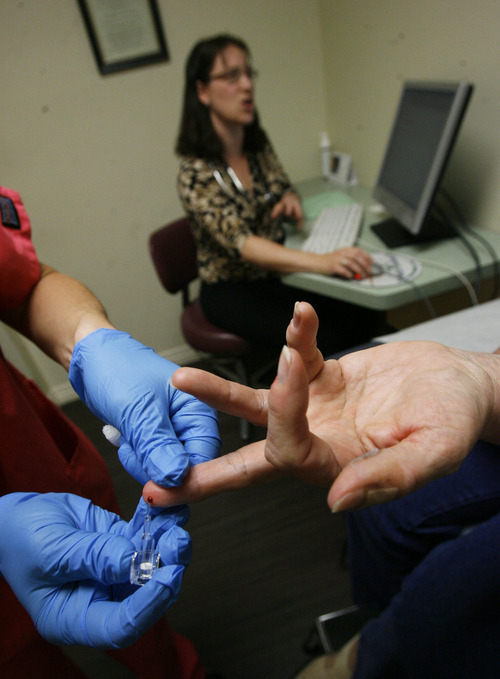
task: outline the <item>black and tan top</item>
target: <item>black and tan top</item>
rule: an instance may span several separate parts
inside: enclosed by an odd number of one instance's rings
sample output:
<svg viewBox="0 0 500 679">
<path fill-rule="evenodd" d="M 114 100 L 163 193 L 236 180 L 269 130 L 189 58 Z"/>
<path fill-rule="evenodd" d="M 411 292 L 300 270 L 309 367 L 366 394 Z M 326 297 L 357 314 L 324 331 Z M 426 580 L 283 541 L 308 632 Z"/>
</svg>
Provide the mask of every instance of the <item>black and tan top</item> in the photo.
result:
<svg viewBox="0 0 500 679">
<path fill-rule="evenodd" d="M 186 158 L 182 161 L 178 177 L 178 192 L 185 210 L 190 220 L 192 230 L 197 244 L 197 255 L 200 278 L 207 283 L 253 280 L 271 275 L 267 271 L 241 259 L 240 251 L 245 241 L 251 234 L 278 242 L 284 242 L 284 231 L 280 220 L 270 220 L 272 208 L 285 194 L 294 190 L 276 155 L 269 146 L 263 152 L 248 157 L 253 181 L 253 191 L 248 191 L 243 188 L 230 168 L 220 163 L 213 163 L 197 158 Z"/>
</svg>

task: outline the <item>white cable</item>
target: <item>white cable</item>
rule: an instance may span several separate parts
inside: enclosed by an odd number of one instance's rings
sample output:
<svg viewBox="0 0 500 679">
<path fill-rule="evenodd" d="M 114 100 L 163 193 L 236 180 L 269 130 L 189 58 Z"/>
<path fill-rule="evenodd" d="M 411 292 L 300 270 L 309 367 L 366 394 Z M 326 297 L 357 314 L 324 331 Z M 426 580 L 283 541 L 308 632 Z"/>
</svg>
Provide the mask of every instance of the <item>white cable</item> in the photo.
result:
<svg viewBox="0 0 500 679">
<path fill-rule="evenodd" d="M 476 293 L 471 283 L 463 273 L 456 269 L 448 265 L 438 262 L 436 262 L 419 258 L 419 261 L 428 266 L 433 266 L 439 269 L 448 271 L 454 275 L 464 286 L 468 292 L 473 306 L 479 305 L 479 302 Z"/>
</svg>

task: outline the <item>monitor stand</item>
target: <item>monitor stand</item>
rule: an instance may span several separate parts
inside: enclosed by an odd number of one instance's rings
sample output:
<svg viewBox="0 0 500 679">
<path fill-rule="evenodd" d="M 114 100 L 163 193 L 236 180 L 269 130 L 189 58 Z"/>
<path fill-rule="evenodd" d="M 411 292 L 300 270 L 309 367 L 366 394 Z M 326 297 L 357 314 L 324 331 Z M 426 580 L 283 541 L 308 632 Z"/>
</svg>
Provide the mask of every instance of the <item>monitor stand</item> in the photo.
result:
<svg viewBox="0 0 500 679">
<path fill-rule="evenodd" d="M 379 238 L 380 238 L 387 248 L 391 249 L 404 246 L 436 241 L 457 236 L 457 232 L 453 227 L 442 222 L 431 218 L 427 220 L 420 234 L 416 235 L 412 234 L 395 219 L 391 218 L 390 219 L 374 224 L 370 227 Z"/>
</svg>

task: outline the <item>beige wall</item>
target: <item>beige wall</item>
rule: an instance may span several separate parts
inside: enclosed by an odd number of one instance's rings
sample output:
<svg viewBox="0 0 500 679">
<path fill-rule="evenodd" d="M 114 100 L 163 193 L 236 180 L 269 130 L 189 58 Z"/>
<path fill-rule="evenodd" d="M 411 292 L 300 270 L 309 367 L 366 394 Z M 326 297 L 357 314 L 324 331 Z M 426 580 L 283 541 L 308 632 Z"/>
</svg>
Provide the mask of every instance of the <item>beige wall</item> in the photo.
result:
<svg viewBox="0 0 500 679">
<path fill-rule="evenodd" d="M 444 184 L 452 193 L 470 222 L 496 230 L 500 229 L 500 82 L 498 75 L 500 56 L 498 29 L 500 22 L 500 1 L 489 0 L 320 0 L 321 25 L 325 67 L 327 74 L 326 90 L 330 135 L 340 150 L 353 154 L 357 175 L 364 184 L 374 185 L 404 79 L 454 80 L 467 79 L 474 83 L 475 90 Z"/>
<path fill-rule="evenodd" d="M 496 0 L 252 0 L 158 0 L 171 57 L 170 62 L 104 77 L 96 69 L 76 0 L 1 0 L 0 75 L 3 95 L 0 116 L 3 133 L 0 141 L 1 183 L 20 191 L 33 221 L 35 243 L 42 259 L 84 281 L 104 302 L 114 323 L 179 363 L 189 357 L 178 328 L 179 301 L 166 296 L 157 282 L 145 247 L 149 232 L 181 213 L 175 190 L 177 162 L 173 150 L 179 116 L 185 56 L 196 39 L 225 30 L 241 35 L 251 46 L 256 67 L 261 71 L 257 92 L 260 114 L 283 162 L 295 181 L 318 173 L 318 132 L 327 128 L 338 150 L 352 153 L 360 181 L 373 186 L 404 78 L 471 79 L 477 86 L 446 181 L 471 222 L 500 229 L 499 161 L 500 155 L 500 82 L 498 78 L 497 28 L 500 23 L 500 3 Z M 35 355 L 36 377 L 53 397 L 63 399 L 67 393 L 64 372 Z M 26 370 L 26 349 L 14 349 L 15 358 Z"/>
<path fill-rule="evenodd" d="M 295 180 L 317 173 L 319 132 L 326 126 L 325 90 L 320 49 L 317 2 L 309 0 L 294 0 L 238 2 L 231 0 L 158 0 L 171 58 L 170 62 L 102 77 L 97 70 L 76 0 L 1 0 L 0 78 L 3 93 L 0 120 L 3 133 L 0 141 L 1 183 L 20 191 L 34 226 L 34 240 L 41 259 L 85 282 L 105 304 L 114 323 L 178 363 L 190 357 L 179 331 L 179 300 L 166 296 L 157 281 L 147 252 L 147 236 L 153 229 L 182 214 L 174 186 L 178 162 L 173 152 L 180 112 L 184 62 L 195 40 L 225 30 L 242 36 L 249 44 L 261 75 L 256 90 L 261 117 L 283 162 Z M 64 399 L 67 382 L 63 370 L 33 352 L 38 372 L 32 374 L 55 399 Z M 12 357 L 27 371 L 25 347 Z M 10 347 L 2 330 L 1 342 Z"/>
</svg>

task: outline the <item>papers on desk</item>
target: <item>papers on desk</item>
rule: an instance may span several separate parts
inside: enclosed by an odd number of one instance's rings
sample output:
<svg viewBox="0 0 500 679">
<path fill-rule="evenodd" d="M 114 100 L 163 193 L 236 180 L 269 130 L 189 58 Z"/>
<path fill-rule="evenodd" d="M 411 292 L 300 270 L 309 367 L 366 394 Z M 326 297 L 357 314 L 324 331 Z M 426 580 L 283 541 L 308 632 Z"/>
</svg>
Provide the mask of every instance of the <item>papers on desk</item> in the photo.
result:
<svg viewBox="0 0 500 679">
<path fill-rule="evenodd" d="M 464 350 L 492 352 L 500 346 L 500 298 L 491 301 L 428 321 L 397 332 L 375 338 L 375 340 L 383 342 L 421 340 L 435 341 L 451 347 Z"/>
</svg>

